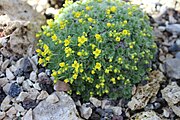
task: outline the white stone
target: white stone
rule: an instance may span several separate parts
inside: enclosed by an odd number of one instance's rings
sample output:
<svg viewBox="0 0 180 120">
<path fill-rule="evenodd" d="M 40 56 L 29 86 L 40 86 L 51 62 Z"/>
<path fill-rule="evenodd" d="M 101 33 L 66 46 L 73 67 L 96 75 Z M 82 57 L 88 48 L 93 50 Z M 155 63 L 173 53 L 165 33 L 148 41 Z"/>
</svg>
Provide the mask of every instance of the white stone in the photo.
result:
<svg viewBox="0 0 180 120">
<path fill-rule="evenodd" d="M 75 104 L 70 96 L 63 92 L 55 92 L 59 99 L 59 102 L 52 104 L 50 103 L 45 100 L 41 101 L 33 110 L 33 119 L 36 120 L 51 120 L 49 119 L 54 120 L 82 120 L 79 116 L 77 111 L 76 108 Z"/>
<path fill-rule="evenodd" d="M 130 120 L 163 120 L 153 111 L 146 111 L 148 112 L 144 112 L 138 113 L 132 116 Z"/>
<path fill-rule="evenodd" d="M 22 120 L 33 120 L 33 118 L 32 109 L 29 109 L 23 117 Z"/>
<path fill-rule="evenodd" d="M 3 91 L 7 94 L 8 94 L 8 92 L 12 83 L 8 83 L 3 87 Z"/>
<path fill-rule="evenodd" d="M 7 68 L 6 71 L 6 76 L 9 80 L 13 80 L 15 77 L 12 72 L 11 72 L 9 68 Z"/>
<path fill-rule="evenodd" d="M 5 112 L 0 112 L 0 120 L 2 120 L 5 116 Z"/>
<path fill-rule="evenodd" d="M 30 87 L 33 86 L 33 82 L 29 79 L 25 80 L 27 81 Z"/>
<path fill-rule="evenodd" d="M 32 71 L 30 74 L 30 78 L 29 79 L 34 82 L 37 81 L 37 76 L 36 72 Z"/>
<path fill-rule="evenodd" d="M 16 82 L 19 84 L 23 83 L 23 82 L 25 78 L 24 76 L 20 76 L 22 77 L 17 77 Z"/>
<path fill-rule="evenodd" d="M 20 101 L 21 102 L 25 100 L 23 99 L 25 99 L 30 95 L 26 92 L 21 92 L 17 98 L 16 97 L 16 101 Z"/>
<path fill-rule="evenodd" d="M 7 59 L 2 63 L 1 70 L 3 71 L 7 68 L 10 63 L 10 61 L 11 60 Z"/>
<path fill-rule="evenodd" d="M 90 107 L 86 107 L 86 104 L 83 104 L 80 108 L 80 112 L 82 117 L 86 119 L 90 119 L 88 118 L 90 117 L 92 113 L 92 109 Z"/>
<path fill-rule="evenodd" d="M 0 87 L 2 87 L 8 83 L 8 80 L 5 76 L 4 78 L 0 78 Z"/>
<path fill-rule="evenodd" d="M 105 99 L 106 100 L 102 100 L 101 108 L 104 109 L 106 109 L 110 107 L 110 101 L 109 101 Z"/>
<path fill-rule="evenodd" d="M 53 93 L 46 98 L 46 102 L 52 103 L 53 104 L 58 102 L 59 100 L 59 99 L 55 93 Z"/>
<path fill-rule="evenodd" d="M 14 65 L 12 65 L 12 67 L 11 65 L 9 69 L 13 72 L 15 72 L 17 69 L 18 68 Z"/>
<path fill-rule="evenodd" d="M 15 109 L 19 112 L 21 112 L 25 110 L 22 106 L 16 103 L 14 105 Z"/>
<path fill-rule="evenodd" d="M 89 98 L 91 99 L 89 99 L 92 104 L 96 107 L 102 106 L 101 105 L 101 101 L 96 98 L 92 97 Z"/>
<path fill-rule="evenodd" d="M 37 96 L 40 94 L 39 91 L 34 88 L 31 88 L 30 90 L 29 88 L 28 95 L 29 93 L 28 97 L 29 99 L 36 100 Z"/>
<path fill-rule="evenodd" d="M 22 86 L 23 90 L 26 90 L 27 91 L 31 88 L 27 80 L 25 81 L 23 81 Z"/>
<path fill-rule="evenodd" d="M 34 85 L 33 83 L 33 87 L 38 90 L 42 90 L 41 89 L 39 85 L 39 83 L 35 83 Z"/>
<path fill-rule="evenodd" d="M 49 95 L 46 91 L 42 90 L 40 94 L 37 98 L 37 100 L 42 100 L 48 97 Z"/>
<path fill-rule="evenodd" d="M 14 107 L 12 107 L 6 112 L 7 116 L 10 116 L 8 117 L 12 118 L 16 115 L 17 111 Z"/>
<path fill-rule="evenodd" d="M 32 57 L 31 56 L 31 60 L 37 65 L 38 65 L 38 56 L 36 55 Z"/>
<path fill-rule="evenodd" d="M 121 115 L 122 113 L 122 108 L 118 106 L 111 106 L 110 109 L 112 109 L 115 115 Z"/>
</svg>

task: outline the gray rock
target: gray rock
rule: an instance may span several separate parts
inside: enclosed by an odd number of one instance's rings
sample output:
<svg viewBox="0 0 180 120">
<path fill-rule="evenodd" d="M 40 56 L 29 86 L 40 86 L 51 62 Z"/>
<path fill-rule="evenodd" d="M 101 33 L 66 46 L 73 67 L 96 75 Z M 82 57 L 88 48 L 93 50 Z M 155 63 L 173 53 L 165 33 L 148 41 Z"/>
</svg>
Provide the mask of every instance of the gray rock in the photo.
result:
<svg viewBox="0 0 180 120">
<path fill-rule="evenodd" d="M 167 108 L 163 108 L 163 116 L 167 118 L 170 116 L 170 110 Z"/>
<path fill-rule="evenodd" d="M 138 113 L 132 116 L 130 120 L 163 120 L 153 111 L 148 111 L 144 112 Z"/>
<path fill-rule="evenodd" d="M 53 93 L 47 97 L 46 102 L 48 102 L 52 104 L 56 103 L 60 100 L 59 99 L 55 93 Z"/>
<path fill-rule="evenodd" d="M 0 78 L 0 87 L 2 87 L 8 83 L 8 80 L 5 76 L 4 78 Z"/>
<path fill-rule="evenodd" d="M 32 100 L 36 100 L 37 96 L 40 94 L 39 91 L 34 88 L 32 88 L 28 90 L 28 95 L 29 93 L 28 98 Z"/>
<path fill-rule="evenodd" d="M 37 100 L 41 100 L 45 99 L 50 95 L 45 91 L 43 89 L 37 98 Z"/>
<path fill-rule="evenodd" d="M 165 69 L 168 76 L 172 78 L 179 79 L 180 79 L 180 59 L 179 59 L 173 58 L 175 59 L 169 59 L 165 60 Z"/>
<path fill-rule="evenodd" d="M 118 106 L 111 106 L 110 109 L 112 109 L 114 114 L 119 116 L 120 115 L 122 114 L 122 108 Z"/>
<path fill-rule="evenodd" d="M 86 104 L 83 104 L 80 108 L 80 112 L 82 117 L 86 119 L 89 119 L 92 113 L 92 109 L 91 108 L 86 106 Z"/>
<path fill-rule="evenodd" d="M 11 107 L 6 113 L 6 115 L 10 118 L 14 118 L 17 112 L 17 110 L 13 107 Z"/>
<path fill-rule="evenodd" d="M 102 106 L 101 105 L 101 101 L 96 98 L 92 97 L 89 98 L 91 99 L 89 99 L 92 104 L 96 107 Z"/>
<path fill-rule="evenodd" d="M 80 118 L 76 109 L 75 103 L 73 101 L 70 97 L 71 96 L 69 96 L 63 92 L 56 92 L 56 94 L 58 97 L 60 101 L 54 104 L 52 104 L 48 102 L 46 102 L 46 100 L 41 101 L 33 110 L 33 114 L 34 120 L 81 120 L 81 118 Z"/>
<path fill-rule="evenodd" d="M 16 78 L 16 82 L 19 84 L 23 83 L 23 82 L 25 78 L 23 75 L 22 77 L 18 77 Z"/>
<path fill-rule="evenodd" d="M 32 109 L 29 109 L 23 117 L 22 120 L 33 120 L 33 118 Z"/>
<path fill-rule="evenodd" d="M 0 112 L 0 120 L 2 120 L 5 116 L 6 115 L 5 112 Z"/>
<path fill-rule="evenodd" d="M 11 72 L 9 68 L 7 68 L 6 71 L 6 76 L 8 79 L 9 80 L 13 80 L 15 77 L 12 72 Z"/>
<path fill-rule="evenodd" d="M 15 97 L 19 95 L 21 91 L 21 90 L 20 86 L 16 83 L 12 83 L 8 92 L 8 93 L 11 97 Z"/>
<path fill-rule="evenodd" d="M 180 59 L 180 52 L 177 52 L 175 56 L 175 58 Z"/>
<path fill-rule="evenodd" d="M 3 91 L 7 94 L 8 94 L 8 92 L 12 83 L 8 83 L 3 87 Z"/>
<path fill-rule="evenodd" d="M 10 61 L 11 60 L 7 59 L 2 63 L 1 68 L 2 72 L 3 71 L 7 68 L 10 63 Z"/>
<path fill-rule="evenodd" d="M 20 101 L 21 102 L 25 100 L 29 95 L 27 92 L 21 92 L 17 98 L 16 97 L 16 101 Z"/>
<path fill-rule="evenodd" d="M 162 90 L 161 89 L 162 96 L 167 102 L 168 104 L 172 109 L 176 115 L 180 117 L 180 106 L 178 106 L 178 103 L 180 103 L 180 88 L 177 84 L 176 82 L 172 82 L 171 84 L 166 87 Z"/>
<path fill-rule="evenodd" d="M 11 107 L 13 105 L 10 105 L 11 99 L 13 99 L 9 96 L 6 96 L 2 102 L 1 105 L 1 110 L 4 111 L 5 111 Z"/>
<path fill-rule="evenodd" d="M 34 82 L 37 81 L 37 76 L 36 72 L 32 71 L 30 74 L 30 78 L 29 79 Z"/>
<path fill-rule="evenodd" d="M 22 112 L 26 110 L 19 104 L 15 103 L 14 103 L 14 105 L 15 109 L 19 112 Z"/>
<path fill-rule="evenodd" d="M 175 43 L 169 47 L 169 51 L 172 52 L 180 51 L 180 39 L 177 39 Z"/>
<path fill-rule="evenodd" d="M 172 24 L 170 25 L 166 25 L 166 30 L 171 33 L 180 35 L 180 24 Z"/>
</svg>

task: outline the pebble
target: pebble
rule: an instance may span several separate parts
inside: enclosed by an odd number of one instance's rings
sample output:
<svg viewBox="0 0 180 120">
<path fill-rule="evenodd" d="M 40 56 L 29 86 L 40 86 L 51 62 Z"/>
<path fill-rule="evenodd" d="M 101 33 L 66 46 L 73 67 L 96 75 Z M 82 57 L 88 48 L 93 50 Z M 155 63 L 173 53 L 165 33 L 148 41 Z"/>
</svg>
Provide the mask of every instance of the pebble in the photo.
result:
<svg viewBox="0 0 180 120">
<path fill-rule="evenodd" d="M 8 93 L 11 97 L 15 97 L 19 95 L 21 91 L 21 90 L 20 86 L 16 83 L 12 83 L 8 92 Z"/>
<path fill-rule="evenodd" d="M 13 64 L 12 67 L 11 65 L 9 69 L 14 73 L 17 69 Z"/>
<path fill-rule="evenodd" d="M 7 94 L 8 94 L 8 92 L 12 83 L 8 83 L 3 87 L 3 91 Z"/>
<path fill-rule="evenodd" d="M 90 107 L 86 107 L 86 104 L 83 104 L 80 108 L 81 117 L 86 118 L 84 119 L 89 119 L 92 113 L 92 109 Z"/>
<path fill-rule="evenodd" d="M 17 110 L 13 107 L 12 107 L 6 112 L 7 116 L 9 116 L 10 118 L 14 118 L 17 112 Z"/>
<path fill-rule="evenodd" d="M 22 67 L 24 72 L 31 72 L 33 70 L 32 65 L 29 59 L 27 58 L 29 57 L 25 57 L 23 61 L 23 66 Z"/>
<path fill-rule="evenodd" d="M 34 83 L 29 79 L 26 80 L 29 86 L 32 87 Z"/>
<path fill-rule="evenodd" d="M 180 32 L 180 24 L 172 24 L 170 25 L 166 25 L 166 30 L 171 33 L 176 34 L 178 34 L 179 36 Z"/>
<path fill-rule="evenodd" d="M 163 116 L 167 118 L 170 116 L 170 113 L 168 108 L 163 108 Z"/>
<path fill-rule="evenodd" d="M 34 85 L 33 83 L 33 87 L 38 90 L 42 90 L 41 89 L 39 85 L 39 83 L 35 83 Z"/>
<path fill-rule="evenodd" d="M 25 81 L 23 81 L 22 86 L 23 90 L 26 90 L 27 91 L 31 88 L 27 80 Z"/>
<path fill-rule="evenodd" d="M 110 109 L 112 109 L 114 114 L 119 116 L 120 115 L 122 114 L 122 108 L 118 106 L 111 106 Z"/>
<path fill-rule="evenodd" d="M 3 77 L 5 78 L 0 78 L 0 87 L 2 87 L 8 83 L 8 81 L 7 77 Z"/>
<path fill-rule="evenodd" d="M 5 116 L 5 112 L 0 112 L 0 120 L 4 120 L 3 119 Z"/>
<path fill-rule="evenodd" d="M 169 47 L 169 51 L 172 52 L 180 51 L 180 39 L 177 39 L 175 43 L 171 46 Z"/>
<path fill-rule="evenodd" d="M 27 92 L 21 92 L 17 98 L 16 97 L 16 101 L 20 101 L 21 102 L 25 100 L 29 95 Z"/>
<path fill-rule="evenodd" d="M 3 71 L 7 68 L 10 63 L 10 61 L 11 60 L 7 59 L 2 63 L 1 68 L 2 72 Z"/>
<path fill-rule="evenodd" d="M 32 56 L 31 59 L 35 64 L 36 65 L 38 65 L 38 55 L 34 55 L 36 56 Z"/>
<path fill-rule="evenodd" d="M 90 97 L 90 99 L 89 99 L 92 104 L 96 107 L 102 106 L 101 105 L 101 101 L 94 97 Z"/>
<path fill-rule="evenodd" d="M 42 100 L 46 99 L 49 95 L 46 91 L 42 90 L 40 94 L 38 95 L 37 100 Z"/>
<path fill-rule="evenodd" d="M 158 28 L 161 32 L 165 31 L 166 27 L 164 26 L 159 26 Z"/>
<path fill-rule="evenodd" d="M 11 72 L 9 68 L 7 68 L 6 71 L 6 76 L 8 79 L 9 80 L 13 80 L 15 77 L 12 72 Z"/>
<path fill-rule="evenodd" d="M 11 97 L 10 96 L 6 96 L 2 102 L 1 105 L 1 110 L 4 111 L 5 111 L 11 107 L 13 105 L 10 105 L 11 99 Z"/>
<path fill-rule="evenodd" d="M 22 77 L 18 77 L 17 76 L 16 81 L 18 84 L 24 83 L 23 82 L 25 78 L 24 76 L 20 76 Z"/>
<path fill-rule="evenodd" d="M 161 104 L 159 102 L 155 102 L 154 105 L 154 109 L 156 110 L 161 108 Z"/>
<path fill-rule="evenodd" d="M 32 71 L 30 74 L 30 78 L 29 79 L 34 82 L 37 81 L 37 76 L 36 72 Z"/>
<path fill-rule="evenodd" d="M 28 98 L 34 100 L 36 100 L 37 96 L 40 94 L 39 91 L 34 88 L 32 88 L 28 90 L 28 94 L 29 94 Z"/>
<path fill-rule="evenodd" d="M 48 102 L 53 104 L 58 102 L 59 100 L 59 99 L 55 93 L 54 93 L 50 95 L 46 98 L 46 102 Z"/>
<path fill-rule="evenodd" d="M 32 109 L 29 109 L 23 117 L 23 120 L 33 120 L 32 113 Z"/>
<path fill-rule="evenodd" d="M 15 103 L 14 106 L 17 111 L 20 112 L 24 111 L 24 108 L 19 104 Z"/>
<path fill-rule="evenodd" d="M 22 103 L 23 108 L 27 110 L 31 108 L 32 108 L 32 109 L 36 107 L 37 104 L 35 100 L 29 99 L 25 99 Z"/>
<path fill-rule="evenodd" d="M 23 74 L 23 69 L 22 68 L 18 68 L 14 73 L 14 75 L 18 77 L 23 76 L 24 72 Z"/>
<path fill-rule="evenodd" d="M 109 101 L 105 99 L 106 100 L 102 100 L 101 108 L 104 109 L 106 109 L 110 107 L 110 101 Z"/>
</svg>

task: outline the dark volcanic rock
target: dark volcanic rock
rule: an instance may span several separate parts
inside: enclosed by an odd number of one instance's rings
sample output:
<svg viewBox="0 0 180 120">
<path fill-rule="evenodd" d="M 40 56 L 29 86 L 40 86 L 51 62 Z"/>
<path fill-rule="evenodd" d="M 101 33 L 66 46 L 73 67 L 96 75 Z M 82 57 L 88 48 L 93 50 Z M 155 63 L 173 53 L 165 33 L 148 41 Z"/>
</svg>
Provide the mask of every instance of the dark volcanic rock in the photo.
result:
<svg viewBox="0 0 180 120">
<path fill-rule="evenodd" d="M 19 95 L 21 91 L 21 90 L 20 86 L 16 83 L 12 83 L 8 92 L 8 93 L 11 97 L 15 97 Z"/>
<path fill-rule="evenodd" d="M 31 72 L 33 69 L 32 65 L 28 58 L 29 57 L 25 57 L 23 62 L 23 66 L 22 67 L 24 72 Z"/>
</svg>

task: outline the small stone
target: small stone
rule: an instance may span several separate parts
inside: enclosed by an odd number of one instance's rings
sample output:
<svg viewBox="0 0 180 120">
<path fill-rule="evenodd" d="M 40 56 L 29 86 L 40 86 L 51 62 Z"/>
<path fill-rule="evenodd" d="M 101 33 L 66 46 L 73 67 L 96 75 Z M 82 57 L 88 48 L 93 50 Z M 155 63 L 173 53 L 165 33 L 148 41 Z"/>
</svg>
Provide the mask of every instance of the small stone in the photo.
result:
<svg viewBox="0 0 180 120">
<path fill-rule="evenodd" d="M 165 31 L 166 27 L 162 26 L 159 26 L 158 28 L 161 32 Z"/>
<path fill-rule="evenodd" d="M 37 76 L 36 72 L 32 71 L 30 74 L 30 78 L 29 79 L 34 82 L 37 81 Z"/>
<path fill-rule="evenodd" d="M 86 119 L 90 119 L 88 118 L 90 117 L 92 113 L 92 109 L 90 107 L 86 107 L 86 105 L 84 103 L 80 108 L 80 112 L 82 117 Z"/>
<path fill-rule="evenodd" d="M 9 68 L 7 68 L 6 71 L 6 76 L 9 80 L 13 80 L 15 77 L 12 72 L 11 72 Z"/>
<path fill-rule="evenodd" d="M 0 120 L 4 120 L 3 119 L 5 116 L 5 112 L 0 112 Z"/>
<path fill-rule="evenodd" d="M 19 84 L 23 83 L 23 82 L 25 78 L 24 76 L 20 77 L 17 77 L 16 82 Z"/>
<path fill-rule="evenodd" d="M 102 100 L 101 108 L 104 109 L 105 109 L 109 108 L 111 103 L 109 102 L 111 101 L 109 101 L 105 99 L 106 100 Z"/>
<path fill-rule="evenodd" d="M 23 81 L 22 86 L 23 90 L 27 91 L 31 88 L 27 80 L 25 81 Z"/>
<path fill-rule="evenodd" d="M 7 59 L 2 63 L 1 68 L 2 72 L 3 71 L 7 68 L 10 63 L 10 61 L 11 60 Z"/>
<path fill-rule="evenodd" d="M 24 108 L 20 105 L 16 103 L 15 102 L 14 106 L 17 111 L 20 112 L 24 111 Z"/>
<path fill-rule="evenodd" d="M 55 93 L 52 94 L 47 97 L 46 102 L 52 103 L 53 104 L 58 102 L 59 100 L 59 99 Z"/>
<path fill-rule="evenodd" d="M 5 76 L 4 78 L 0 78 L 0 87 L 2 87 L 8 83 L 8 80 Z"/>
<path fill-rule="evenodd" d="M 17 69 L 13 64 L 9 69 L 14 73 Z"/>
<path fill-rule="evenodd" d="M 180 59 L 174 58 L 172 59 L 167 59 L 165 62 L 165 69 L 168 76 L 172 78 L 179 79 L 180 79 Z"/>
<path fill-rule="evenodd" d="M 37 98 L 37 100 L 41 100 L 46 99 L 49 95 L 46 91 L 42 90 L 40 94 Z"/>
<path fill-rule="evenodd" d="M 180 34 L 180 24 L 170 24 L 172 25 L 167 25 L 166 28 L 167 31 L 174 34 Z"/>
<path fill-rule="evenodd" d="M 45 71 L 46 75 L 51 76 L 51 70 L 50 69 L 46 69 Z"/>
<path fill-rule="evenodd" d="M 28 84 L 30 87 L 33 86 L 33 82 L 31 80 L 27 79 L 26 82 L 27 80 Z"/>
<path fill-rule="evenodd" d="M 138 113 L 136 114 L 131 117 L 131 120 L 163 120 L 153 111 L 146 111 L 148 112 L 144 112 Z"/>
<path fill-rule="evenodd" d="M 33 70 L 32 65 L 28 58 L 29 57 L 25 57 L 23 61 L 23 66 L 22 67 L 24 72 L 31 72 Z"/>
<path fill-rule="evenodd" d="M 21 102 L 25 100 L 29 95 L 27 92 L 21 92 L 17 98 L 16 97 L 16 101 L 20 101 Z"/>
<path fill-rule="evenodd" d="M 34 65 L 38 65 L 38 56 L 36 55 L 32 57 L 31 56 L 31 60 L 36 64 Z"/>
<path fill-rule="evenodd" d="M 8 93 L 11 97 L 15 97 L 19 95 L 21 91 L 21 90 L 20 86 L 16 83 L 12 83 L 8 92 Z"/>
<path fill-rule="evenodd" d="M 8 92 L 10 89 L 10 87 L 12 83 L 8 83 L 3 87 L 3 91 L 7 94 L 8 94 Z"/>
<path fill-rule="evenodd" d="M 92 97 L 89 98 L 91 99 L 89 99 L 92 104 L 96 107 L 102 106 L 101 105 L 101 101 L 96 98 Z"/>
<path fill-rule="evenodd" d="M 19 77 L 23 75 L 24 73 L 23 74 L 23 69 L 22 68 L 18 68 L 14 73 L 14 75 Z"/>
<path fill-rule="evenodd" d="M 161 104 L 159 102 L 155 102 L 154 105 L 154 109 L 156 110 L 161 108 Z"/>
<path fill-rule="evenodd" d="M 175 56 L 175 58 L 180 59 L 180 52 L 177 52 Z"/>
<path fill-rule="evenodd" d="M 39 83 L 35 83 L 34 85 L 33 83 L 33 87 L 38 90 L 42 90 L 41 89 L 39 85 Z"/>
<path fill-rule="evenodd" d="M 37 100 L 36 99 L 39 94 L 39 91 L 33 88 L 32 88 L 28 90 L 28 94 L 29 94 L 28 98 L 33 100 Z"/>
<path fill-rule="evenodd" d="M 31 108 L 32 108 L 32 109 L 36 107 L 37 105 L 36 101 L 31 99 L 25 99 L 22 103 L 23 108 L 27 110 Z"/>
<path fill-rule="evenodd" d="M 10 96 L 6 96 L 2 102 L 1 105 L 1 110 L 4 111 L 5 111 L 11 107 L 10 103 L 11 101 L 11 97 Z"/>
<path fill-rule="evenodd" d="M 167 118 L 170 116 L 170 113 L 168 108 L 163 108 L 163 116 Z"/>
<path fill-rule="evenodd" d="M 117 115 L 121 115 L 122 113 L 122 108 L 118 106 L 111 106 L 110 109 L 112 109 L 114 114 Z"/>
<path fill-rule="evenodd" d="M 169 51 L 172 52 L 180 51 L 180 39 L 176 40 L 176 41 L 173 45 L 169 47 Z"/>
<path fill-rule="evenodd" d="M 80 107 L 82 105 L 79 99 L 76 103 L 75 101 L 76 106 Z"/>
<path fill-rule="evenodd" d="M 164 55 L 161 55 L 159 58 L 160 61 L 162 62 L 166 59 Z"/>
<path fill-rule="evenodd" d="M 22 120 L 33 120 L 32 113 L 32 109 L 29 109 L 23 117 Z"/>
<path fill-rule="evenodd" d="M 15 117 L 15 116 L 17 112 L 17 110 L 13 107 L 12 107 L 6 112 L 7 116 L 9 116 L 11 118 Z"/>
</svg>

